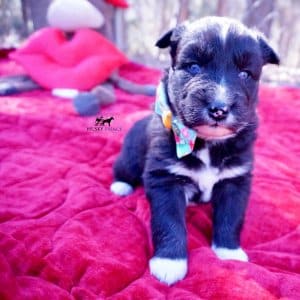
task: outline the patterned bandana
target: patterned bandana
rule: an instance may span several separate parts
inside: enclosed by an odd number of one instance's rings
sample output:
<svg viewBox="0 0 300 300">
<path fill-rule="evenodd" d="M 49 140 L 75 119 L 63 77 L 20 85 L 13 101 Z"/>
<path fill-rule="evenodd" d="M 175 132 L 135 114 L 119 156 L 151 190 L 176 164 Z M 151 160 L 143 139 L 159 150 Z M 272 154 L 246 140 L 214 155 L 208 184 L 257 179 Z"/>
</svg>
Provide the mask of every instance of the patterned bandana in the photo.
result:
<svg viewBox="0 0 300 300">
<path fill-rule="evenodd" d="M 189 128 L 184 125 L 178 118 L 173 116 L 169 107 L 167 101 L 164 85 L 161 81 L 157 87 L 155 107 L 155 112 L 162 117 L 163 125 L 168 129 L 172 128 L 174 135 L 176 143 L 176 148 L 177 158 L 181 158 L 191 153 L 192 153 L 197 135 L 196 131 Z"/>
</svg>

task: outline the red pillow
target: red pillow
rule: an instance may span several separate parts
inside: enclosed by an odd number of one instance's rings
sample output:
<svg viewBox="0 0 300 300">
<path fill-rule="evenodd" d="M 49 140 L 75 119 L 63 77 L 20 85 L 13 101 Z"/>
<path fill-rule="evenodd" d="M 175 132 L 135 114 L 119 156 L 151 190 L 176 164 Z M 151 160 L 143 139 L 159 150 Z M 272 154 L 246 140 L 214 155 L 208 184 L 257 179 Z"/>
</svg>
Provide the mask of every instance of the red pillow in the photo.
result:
<svg viewBox="0 0 300 300">
<path fill-rule="evenodd" d="M 87 29 L 83 29 L 77 30 L 71 40 L 67 40 L 64 34 L 61 30 L 52 28 L 44 28 L 33 34 L 22 47 L 10 54 L 10 57 L 22 65 L 31 77 L 42 86 L 49 89 L 56 88 L 75 88 L 81 90 L 88 90 L 108 79 L 112 72 L 123 64 L 127 62 L 126 56 L 121 52 L 109 41 L 99 33 L 93 30 Z"/>
</svg>

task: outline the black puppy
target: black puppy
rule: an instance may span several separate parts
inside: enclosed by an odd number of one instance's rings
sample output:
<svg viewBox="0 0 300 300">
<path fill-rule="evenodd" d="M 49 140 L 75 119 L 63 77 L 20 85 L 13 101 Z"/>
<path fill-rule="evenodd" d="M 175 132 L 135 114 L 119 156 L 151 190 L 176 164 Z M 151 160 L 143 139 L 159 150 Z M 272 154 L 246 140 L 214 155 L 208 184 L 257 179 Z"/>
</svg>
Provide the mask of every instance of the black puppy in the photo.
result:
<svg viewBox="0 0 300 300">
<path fill-rule="evenodd" d="M 181 25 L 165 34 L 156 44 L 160 48 L 170 47 L 172 63 L 158 88 L 155 113 L 136 123 L 126 137 L 122 151 L 114 166 L 115 181 L 110 188 L 113 192 L 120 195 L 126 195 L 142 182 L 151 205 L 152 219 L 152 233 L 154 248 L 154 255 L 149 264 L 151 273 L 161 281 L 171 285 L 184 277 L 187 271 L 187 249 L 185 211 L 188 202 L 198 203 L 211 201 L 213 208 L 213 234 L 212 249 L 220 259 L 248 260 L 247 254 L 240 248 L 240 235 L 250 190 L 253 161 L 253 145 L 256 135 L 257 122 L 256 109 L 259 80 L 263 65 L 268 63 L 279 64 L 278 57 L 260 33 L 249 29 L 235 20 L 218 17 L 207 17 L 193 23 Z"/>
</svg>

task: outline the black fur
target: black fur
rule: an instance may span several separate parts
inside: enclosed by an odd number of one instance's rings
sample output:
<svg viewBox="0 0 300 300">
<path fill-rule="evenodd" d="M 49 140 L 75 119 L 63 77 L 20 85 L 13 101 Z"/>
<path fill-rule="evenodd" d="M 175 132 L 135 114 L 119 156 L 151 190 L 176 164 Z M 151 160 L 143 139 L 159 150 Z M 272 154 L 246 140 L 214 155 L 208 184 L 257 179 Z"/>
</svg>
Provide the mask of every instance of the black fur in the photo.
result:
<svg viewBox="0 0 300 300">
<path fill-rule="evenodd" d="M 182 25 L 177 29 L 170 31 L 157 42 L 157 47 L 170 47 L 172 59 L 172 66 L 163 78 L 169 103 L 173 113 L 188 127 L 195 128 L 202 125 L 229 127 L 236 135 L 220 141 L 208 140 L 198 137 L 193 153 L 179 160 L 176 155 L 176 147 L 173 132 L 164 127 L 160 116 L 155 114 L 137 123 L 127 135 L 122 151 L 114 167 L 115 180 L 124 181 L 134 186 L 143 182 L 148 199 L 151 203 L 152 221 L 152 232 L 155 256 L 169 258 L 187 258 L 185 211 L 186 204 L 184 190 L 187 186 L 194 192 L 192 201 L 201 202 L 201 192 L 196 184 L 189 177 L 171 174 L 167 169 L 179 161 L 190 170 L 198 170 L 203 168 L 203 162 L 195 156 L 196 152 L 206 147 L 209 151 L 212 166 L 221 170 L 236 166 L 246 165 L 253 166 L 253 145 L 256 135 L 257 122 L 256 111 L 258 87 L 262 66 L 267 63 L 279 63 L 279 59 L 273 50 L 259 34 L 247 29 L 239 23 L 225 19 L 230 24 L 226 40 L 222 40 L 220 33 L 222 23 L 220 18 L 206 18 L 192 26 Z M 220 181 L 214 185 L 211 197 L 213 208 L 213 242 L 216 246 L 234 249 L 239 247 L 240 236 L 251 185 L 251 166 L 249 172 L 237 177 Z M 222 80 L 226 82 L 227 90 L 226 100 L 234 121 L 224 120 L 217 122 L 209 117 L 208 110 L 217 101 L 221 101 L 225 99 L 216 99 L 217 90 Z M 200 68 L 199 73 L 193 74 L 190 67 L 196 63 Z"/>
</svg>

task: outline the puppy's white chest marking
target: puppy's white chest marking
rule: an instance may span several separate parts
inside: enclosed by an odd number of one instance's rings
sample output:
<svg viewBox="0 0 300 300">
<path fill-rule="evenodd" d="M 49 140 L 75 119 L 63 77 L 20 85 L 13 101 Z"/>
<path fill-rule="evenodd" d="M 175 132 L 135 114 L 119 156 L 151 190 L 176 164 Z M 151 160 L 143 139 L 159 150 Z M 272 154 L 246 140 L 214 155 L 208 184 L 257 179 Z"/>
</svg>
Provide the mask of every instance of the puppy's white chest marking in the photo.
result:
<svg viewBox="0 0 300 300">
<path fill-rule="evenodd" d="M 199 188 L 202 192 L 203 193 L 202 197 L 202 201 L 207 202 L 210 200 L 213 187 L 219 180 L 218 176 L 219 174 L 219 169 L 211 166 L 210 158 L 208 149 L 206 148 L 205 148 L 196 154 L 199 159 L 203 162 L 204 166 L 198 171 L 197 171 L 195 175 L 196 183 L 198 183 Z"/>
<path fill-rule="evenodd" d="M 189 169 L 180 162 L 168 168 L 169 172 L 173 174 L 189 177 L 193 182 L 197 184 L 199 188 L 202 193 L 202 201 L 206 202 L 210 201 L 213 188 L 216 183 L 222 180 L 237 177 L 246 174 L 250 169 L 248 165 L 237 166 L 221 170 L 218 168 L 211 166 L 209 151 L 206 147 L 195 154 L 202 162 L 204 165 L 200 169 L 196 170 Z"/>
</svg>

